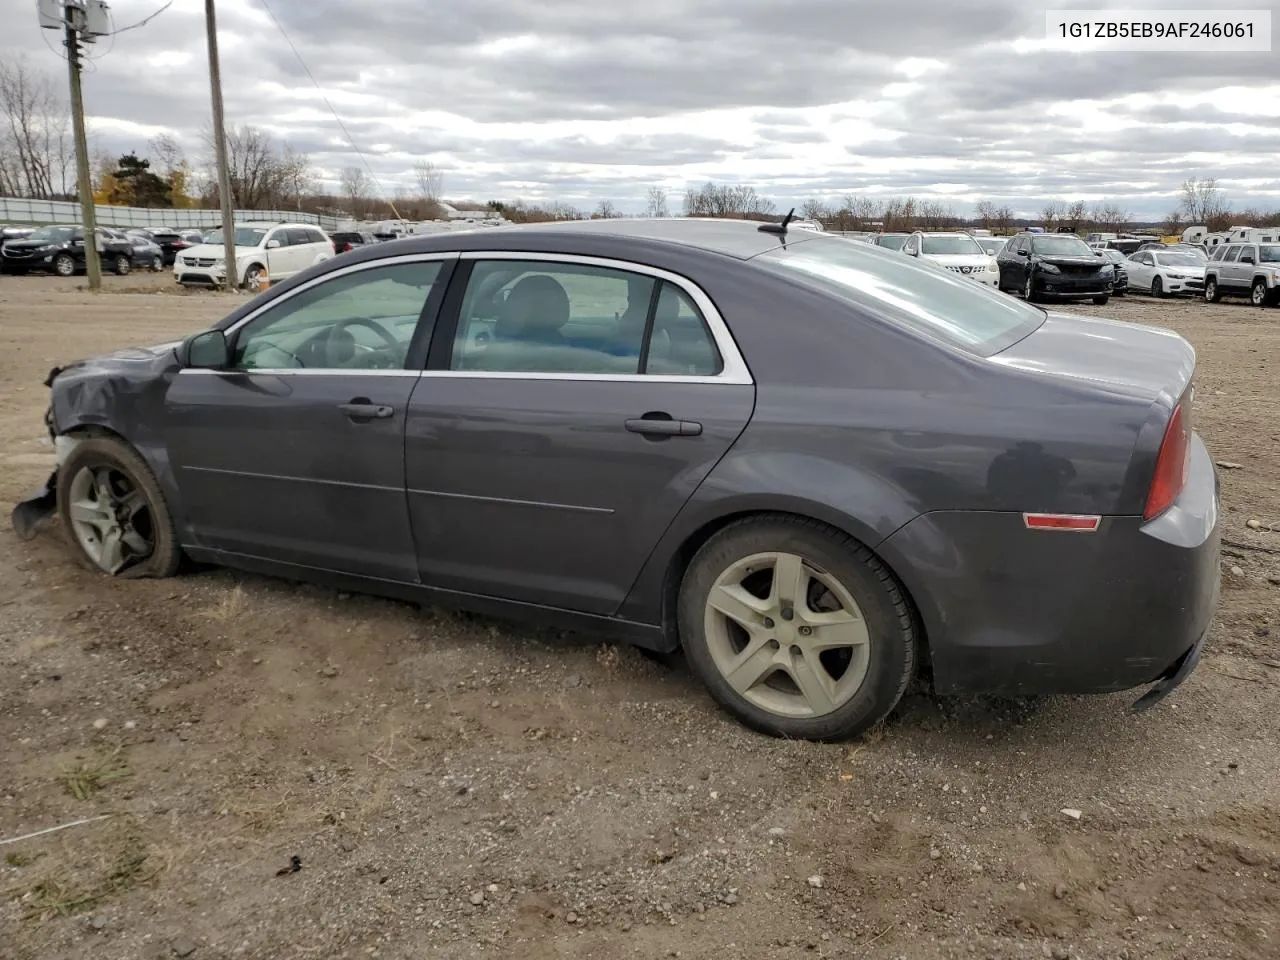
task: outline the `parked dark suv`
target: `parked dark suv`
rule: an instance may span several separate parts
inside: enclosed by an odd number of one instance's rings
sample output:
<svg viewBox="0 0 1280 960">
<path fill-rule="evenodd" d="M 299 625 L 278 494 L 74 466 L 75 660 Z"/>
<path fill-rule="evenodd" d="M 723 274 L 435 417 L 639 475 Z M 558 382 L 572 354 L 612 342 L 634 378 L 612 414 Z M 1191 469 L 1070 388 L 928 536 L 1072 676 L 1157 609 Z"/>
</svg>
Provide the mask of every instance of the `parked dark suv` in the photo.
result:
<svg viewBox="0 0 1280 960">
<path fill-rule="evenodd" d="M 162 249 L 163 266 L 172 267 L 179 252 L 195 245 L 199 240 L 192 240 L 177 231 L 164 228 L 147 228 L 142 231 Z"/>
<path fill-rule="evenodd" d="M 1104 305 L 1114 290 L 1115 270 L 1112 264 L 1075 235 L 1021 233 L 1014 237 L 997 256 L 1000 290 L 1020 292 L 1028 300 L 1034 302 L 1044 298 L 1092 299 L 1095 304 Z"/>
<path fill-rule="evenodd" d="M 41 270 L 68 277 L 86 269 L 86 260 L 83 228 L 79 225 L 44 227 L 33 232 L 23 239 L 7 241 L 1 250 L 5 271 L 18 273 L 30 270 Z M 99 229 L 101 266 L 122 275 L 129 273 L 135 256 L 133 247 L 129 240 L 114 232 Z"/>
</svg>

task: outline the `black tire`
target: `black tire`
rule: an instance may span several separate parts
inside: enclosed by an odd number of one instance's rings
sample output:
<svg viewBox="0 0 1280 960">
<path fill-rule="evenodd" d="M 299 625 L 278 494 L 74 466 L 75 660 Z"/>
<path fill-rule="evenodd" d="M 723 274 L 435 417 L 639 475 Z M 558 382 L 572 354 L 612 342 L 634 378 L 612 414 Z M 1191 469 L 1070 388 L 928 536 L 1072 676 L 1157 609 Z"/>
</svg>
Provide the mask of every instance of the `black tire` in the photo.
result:
<svg viewBox="0 0 1280 960">
<path fill-rule="evenodd" d="M 1218 303 L 1221 299 L 1221 295 L 1216 278 L 1210 277 L 1206 279 L 1204 292 L 1205 300 L 1210 303 Z"/>
<path fill-rule="evenodd" d="M 1151 295 L 1156 298 L 1160 298 L 1164 297 L 1163 281 L 1161 277 L 1157 276 L 1153 278 L 1151 288 Z"/>
<path fill-rule="evenodd" d="M 1104 306 L 1109 302 L 1110 296 L 1109 294 L 1092 297 L 1092 303 L 1099 306 Z"/>
<path fill-rule="evenodd" d="M 1259 278 L 1255 280 L 1251 288 L 1250 295 L 1250 300 L 1253 305 L 1259 307 L 1265 306 L 1269 304 L 1271 300 L 1271 296 L 1264 279 Z"/>
<path fill-rule="evenodd" d="M 678 601 L 678 625 L 686 658 L 716 701 L 747 726 L 772 736 L 823 741 L 836 741 L 854 738 L 885 718 L 901 698 L 916 670 L 917 637 L 908 602 L 892 573 L 867 548 L 853 538 L 816 521 L 786 516 L 761 516 L 734 522 L 711 537 L 697 552 L 683 578 Z M 866 675 L 854 694 L 829 713 L 808 717 L 789 717 L 760 708 L 733 689 L 717 667 L 705 634 L 706 599 L 719 576 L 745 557 L 772 551 L 794 553 L 837 580 L 860 607 L 870 638 Z"/>
<path fill-rule="evenodd" d="M 82 469 L 107 467 L 124 475 L 145 498 L 150 518 L 149 530 L 152 547 L 150 554 L 119 570 L 114 576 L 125 578 L 166 578 L 174 575 L 179 567 L 182 555 L 172 517 L 163 493 L 152 471 L 139 454 L 128 444 L 114 437 L 95 437 L 81 441 L 72 451 L 58 470 L 57 483 L 58 516 L 68 541 L 80 560 L 97 572 L 106 573 L 85 550 L 75 535 L 70 514 L 72 480 Z"/>
<path fill-rule="evenodd" d="M 69 254 L 65 253 L 61 253 L 54 257 L 52 264 L 53 270 L 56 275 L 63 277 L 70 277 L 74 275 L 76 271 L 76 264 L 74 258 Z"/>
<path fill-rule="evenodd" d="M 150 266 L 151 272 L 161 272 L 164 268 L 163 257 L 157 255 L 152 258 Z"/>
<path fill-rule="evenodd" d="M 1022 293 L 1024 298 L 1027 302 L 1035 303 L 1039 301 L 1040 297 L 1035 288 L 1032 274 L 1028 271 L 1024 284 Z"/>
<path fill-rule="evenodd" d="M 132 266 L 130 258 L 126 255 L 120 254 L 115 257 L 113 261 L 113 269 L 116 274 L 122 276 L 129 274 Z"/>
</svg>

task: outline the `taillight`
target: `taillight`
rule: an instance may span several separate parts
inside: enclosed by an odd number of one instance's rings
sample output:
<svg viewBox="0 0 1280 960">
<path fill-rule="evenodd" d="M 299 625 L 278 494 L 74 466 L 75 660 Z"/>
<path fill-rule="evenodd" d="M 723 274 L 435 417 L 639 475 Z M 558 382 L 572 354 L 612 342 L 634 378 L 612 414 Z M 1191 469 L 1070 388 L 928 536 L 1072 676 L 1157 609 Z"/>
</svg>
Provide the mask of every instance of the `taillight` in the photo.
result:
<svg viewBox="0 0 1280 960">
<path fill-rule="evenodd" d="M 349 242 L 345 242 L 340 252 L 348 252 L 352 250 L 352 246 Z"/>
<path fill-rule="evenodd" d="M 1185 486 L 1189 471 L 1191 428 L 1189 413 L 1184 412 L 1184 405 L 1180 402 L 1175 408 L 1166 429 L 1156 461 L 1155 468 L 1143 515 L 1144 520 L 1151 520 L 1163 513 L 1173 504 Z"/>
</svg>

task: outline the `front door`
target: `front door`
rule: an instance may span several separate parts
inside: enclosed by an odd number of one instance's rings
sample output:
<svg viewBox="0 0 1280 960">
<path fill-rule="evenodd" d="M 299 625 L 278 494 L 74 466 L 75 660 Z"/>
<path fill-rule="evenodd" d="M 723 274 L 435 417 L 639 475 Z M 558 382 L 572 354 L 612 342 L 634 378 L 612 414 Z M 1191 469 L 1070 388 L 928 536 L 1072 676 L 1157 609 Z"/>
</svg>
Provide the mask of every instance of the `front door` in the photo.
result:
<svg viewBox="0 0 1280 960">
<path fill-rule="evenodd" d="M 463 292 L 441 323 L 428 367 L 410 402 L 405 445 L 409 507 L 424 585 L 605 615 L 616 611 L 665 528 L 745 427 L 753 408 L 754 390 L 749 373 L 709 300 L 684 280 L 642 267 L 602 266 L 586 258 L 484 256 L 463 264 L 454 285 Z"/>
<path fill-rule="evenodd" d="M 329 274 L 274 301 L 231 331 L 232 361 L 228 370 L 185 369 L 177 375 L 166 397 L 168 446 L 190 543 L 232 554 L 392 580 L 416 581 L 417 567 L 405 498 L 403 441 L 408 402 L 419 377 L 425 348 L 451 259 L 403 258 L 391 263 L 365 263 Z"/>
</svg>

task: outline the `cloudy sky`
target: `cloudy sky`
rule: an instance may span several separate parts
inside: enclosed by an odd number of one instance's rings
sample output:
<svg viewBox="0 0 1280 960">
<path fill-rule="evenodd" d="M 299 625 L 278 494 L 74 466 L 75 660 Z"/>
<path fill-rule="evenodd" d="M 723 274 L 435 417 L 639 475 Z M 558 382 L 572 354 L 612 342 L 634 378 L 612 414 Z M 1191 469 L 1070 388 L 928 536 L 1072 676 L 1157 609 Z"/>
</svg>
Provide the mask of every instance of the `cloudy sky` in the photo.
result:
<svg viewBox="0 0 1280 960">
<path fill-rule="evenodd" d="M 1049 198 L 1117 201 L 1137 217 L 1159 217 L 1175 206 L 1178 184 L 1188 176 L 1216 176 L 1236 205 L 1280 208 L 1280 43 L 1272 53 L 1080 53 L 1045 42 L 1045 10 L 1052 7 L 1276 9 L 1275 0 L 1051 1 L 1037 0 L 648 0 L 634 4 L 581 0 L 467 0 L 378 4 L 363 0 L 267 0 L 388 192 L 411 183 L 413 161 L 425 157 L 444 169 L 446 197 L 560 200 L 587 209 L 606 197 L 624 211 L 639 211 L 652 184 L 668 189 L 675 210 L 686 186 L 709 180 L 750 183 L 782 207 L 812 197 L 835 198 L 848 193 L 940 195 L 962 212 L 984 197 L 1031 214 Z M 101 43 L 84 89 L 92 137 L 105 150 L 145 152 L 148 140 L 161 131 L 175 135 L 197 162 L 204 152 L 199 133 L 210 111 L 202 0 L 179 0 L 149 24 Z M 330 178 L 359 159 L 260 0 L 217 0 L 227 123 L 258 125 L 302 151 Z M 33 0 L 0 0 L 0 59 L 23 55 L 50 72 L 65 70 L 37 25 Z M 164 0 L 115 0 L 111 8 L 118 27 L 142 20 Z"/>
</svg>

